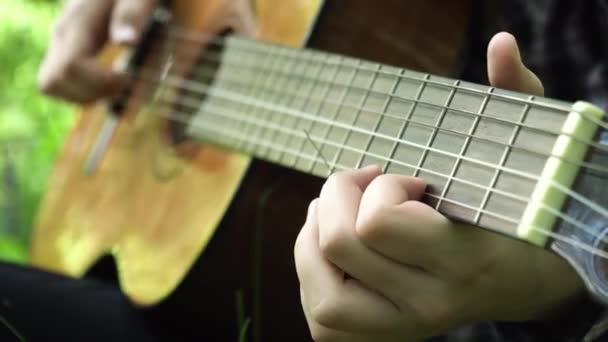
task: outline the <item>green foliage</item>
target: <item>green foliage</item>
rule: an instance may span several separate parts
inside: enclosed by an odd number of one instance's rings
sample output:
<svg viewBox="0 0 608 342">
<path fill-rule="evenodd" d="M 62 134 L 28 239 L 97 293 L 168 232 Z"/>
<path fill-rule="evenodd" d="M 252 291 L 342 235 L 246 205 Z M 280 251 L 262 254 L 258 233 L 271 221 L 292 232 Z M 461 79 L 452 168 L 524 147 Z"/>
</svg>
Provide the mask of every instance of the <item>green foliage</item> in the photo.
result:
<svg viewBox="0 0 608 342">
<path fill-rule="evenodd" d="M 10 260 L 16 262 L 25 262 L 27 257 L 27 245 L 38 205 L 55 158 L 62 145 L 64 136 L 74 120 L 70 106 L 40 95 L 36 86 L 36 74 L 47 46 L 50 32 L 61 1 L 45 1 L 1 0 L 0 5 L 0 260 Z"/>
</svg>

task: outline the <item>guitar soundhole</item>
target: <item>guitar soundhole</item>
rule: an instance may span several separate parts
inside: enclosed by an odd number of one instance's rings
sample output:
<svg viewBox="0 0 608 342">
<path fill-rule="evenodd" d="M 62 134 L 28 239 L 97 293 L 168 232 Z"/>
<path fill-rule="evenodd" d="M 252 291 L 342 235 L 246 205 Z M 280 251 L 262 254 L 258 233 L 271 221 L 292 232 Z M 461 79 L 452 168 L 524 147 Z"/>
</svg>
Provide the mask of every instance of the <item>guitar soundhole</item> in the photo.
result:
<svg viewBox="0 0 608 342">
<path fill-rule="evenodd" d="M 200 144 L 193 142 L 187 134 L 187 130 L 192 118 L 196 115 L 198 108 L 193 104 L 202 104 L 207 97 L 206 93 L 197 89 L 196 84 L 204 86 L 212 83 L 219 68 L 222 51 L 222 45 L 211 43 L 205 46 L 189 46 L 190 53 L 195 48 L 199 48 L 198 57 L 189 72 L 184 78 L 184 82 L 188 82 L 189 86 L 180 87 L 173 109 L 172 113 L 170 117 L 180 119 L 168 120 L 166 133 L 166 139 L 169 144 L 173 145 L 179 155 L 186 157 L 191 155 L 200 148 Z M 220 32 L 217 36 L 218 38 L 226 36 L 233 33 L 233 30 L 228 28 Z"/>
</svg>

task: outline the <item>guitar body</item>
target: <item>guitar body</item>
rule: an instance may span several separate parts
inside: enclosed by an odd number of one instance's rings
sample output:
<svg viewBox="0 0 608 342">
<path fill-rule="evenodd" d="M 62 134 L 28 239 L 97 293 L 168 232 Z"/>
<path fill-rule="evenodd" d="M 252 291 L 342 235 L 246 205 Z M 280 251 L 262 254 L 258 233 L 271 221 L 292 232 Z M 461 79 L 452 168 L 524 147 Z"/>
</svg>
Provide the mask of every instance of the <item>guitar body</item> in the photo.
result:
<svg viewBox="0 0 608 342">
<path fill-rule="evenodd" d="M 277 340 L 286 341 L 307 340 L 308 332 L 300 306 L 298 286 L 293 259 L 293 244 L 304 220 L 308 203 L 318 195 L 324 180 L 210 146 L 174 145 L 166 136 L 167 124 L 156 108 L 147 107 L 142 95 L 146 84 L 137 84 L 127 109 L 94 175 L 84 175 L 82 168 L 106 116 L 103 106 L 85 107 L 58 160 L 42 205 L 32 243 L 32 265 L 77 277 L 88 275 L 105 277 L 114 271 L 114 265 L 101 257 L 109 253 L 114 259 L 120 286 L 133 301 L 141 305 L 160 336 L 171 338 L 191 335 L 235 342 L 245 319 L 251 319 L 250 332 L 257 341 Z M 217 34 L 227 28 L 260 39 L 296 47 L 305 46 L 443 75 L 450 75 L 456 67 L 470 10 L 468 0 L 451 1 L 439 0 L 411 2 L 394 0 L 375 2 L 360 0 L 340 1 L 300 0 L 220 0 L 190 1 L 173 1 L 172 13 L 179 23 L 190 30 L 204 34 Z M 191 54 L 181 53 L 179 43 L 175 50 L 181 61 L 178 67 L 185 74 L 194 60 Z M 109 48 L 103 58 L 109 64 L 117 58 L 120 49 Z"/>
</svg>

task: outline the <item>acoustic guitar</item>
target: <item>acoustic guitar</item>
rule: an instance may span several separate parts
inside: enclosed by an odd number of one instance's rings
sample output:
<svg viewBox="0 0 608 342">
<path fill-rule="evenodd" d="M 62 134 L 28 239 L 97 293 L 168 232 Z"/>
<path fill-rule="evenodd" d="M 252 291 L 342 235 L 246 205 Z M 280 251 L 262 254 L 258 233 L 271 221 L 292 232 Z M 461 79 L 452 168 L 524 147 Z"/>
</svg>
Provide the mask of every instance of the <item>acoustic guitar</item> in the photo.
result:
<svg viewBox="0 0 608 342">
<path fill-rule="evenodd" d="M 299 302 L 293 257 L 293 242 L 303 222 L 307 203 L 318 194 L 324 178 L 337 171 L 378 163 L 385 172 L 421 176 L 430 184 L 423 200 L 448 217 L 552 251 L 564 257 L 576 268 L 594 295 L 608 303 L 605 236 L 608 213 L 606 202 L 607 145 L 600 139 L 607 126 L 601 110 L 586 102 L 569 103 L 495 88 L 450 78 L 462 47 L 471 8 L 470 1 L 423 1 L 219 0 L 192 1 L 178 0 L 160 4 L 139 46 L 133 50 L 109 45 L 100 58 L 108 67 L 128 68 L 134 76 L 133 85 L 118 101 L 85 106 L 54 168 L 41 206 L 32 243 L 31 259 L 34 266 L 82 278 L 105 254 L 114 257 L 121 290 L 138 305 L 163 312 L 163 324 L 170 324 L 170 316 L 190 317 L 184 329 L 203 330 L 216 340 L 233 340 L 251 323 L 250 330 L 256 340 L 296 340 L 308 334 Z"/>
</svg>

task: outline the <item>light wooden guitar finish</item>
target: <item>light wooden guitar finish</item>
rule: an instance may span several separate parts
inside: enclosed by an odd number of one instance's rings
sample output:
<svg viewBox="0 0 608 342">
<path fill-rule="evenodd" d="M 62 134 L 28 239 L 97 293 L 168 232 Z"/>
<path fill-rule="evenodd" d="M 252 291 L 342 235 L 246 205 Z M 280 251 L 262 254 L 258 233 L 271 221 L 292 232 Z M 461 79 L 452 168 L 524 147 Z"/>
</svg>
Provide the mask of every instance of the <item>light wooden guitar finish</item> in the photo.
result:
<svg viewBox="0 0 608 342">
<path fill-rule="evenodd" d="M 162 133 L 167 123 L 155 110 L 136 100 L 146 86 L 140 86 L 116 132 L 100 166 L 92 176 L 83 173 L 82 168 L 105 118 L 106 107 L 102 105 L 84 109 L 79 121 L 66 142 L 66 148 L 58 160 L 42 205 L 32 244 L 31 260 L 34 265 L 74 276 L 81 276 L 104 254 L 110 252 L 115 257 L 123 290 L 137 303 L 147 305 L 157 302 L 169 294 L 179 283 L 210 239 L 231 201 L 251 160 L 248 156 L 208 146 L 189 149 L 187 157 L 180 159 Z M 175 1 L 172 10 L 173 17 L 183 28 L 209 35 L 217 34 L 227 28 L 251 37 L 297 47 L 303 45 L 321 5 L 319 1 L 277 1 L 259 0 L 252 9 L 248 1 Z M 186 42 L 175 47 L 178 73 L 186 73 L 193 61 Z M 109 51 L 110 60 L 118 52 Z"/>
</svg>

